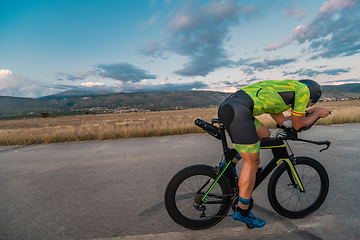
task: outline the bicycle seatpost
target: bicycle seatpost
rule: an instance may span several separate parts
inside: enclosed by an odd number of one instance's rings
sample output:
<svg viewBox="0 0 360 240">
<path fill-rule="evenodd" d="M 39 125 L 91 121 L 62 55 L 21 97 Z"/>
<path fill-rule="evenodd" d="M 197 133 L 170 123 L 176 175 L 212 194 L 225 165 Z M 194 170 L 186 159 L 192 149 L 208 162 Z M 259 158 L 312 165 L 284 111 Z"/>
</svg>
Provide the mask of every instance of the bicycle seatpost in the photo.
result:
<svg viewBox="0 0 360 240">
<path fill-rule="evenodd" d="M 222 144 L 224 153 L 228 151 L 229 150 L 226 138 L 225 131 L 225 127 L 222 125 L 220 125 L 219 131 Z"/>
</svg>

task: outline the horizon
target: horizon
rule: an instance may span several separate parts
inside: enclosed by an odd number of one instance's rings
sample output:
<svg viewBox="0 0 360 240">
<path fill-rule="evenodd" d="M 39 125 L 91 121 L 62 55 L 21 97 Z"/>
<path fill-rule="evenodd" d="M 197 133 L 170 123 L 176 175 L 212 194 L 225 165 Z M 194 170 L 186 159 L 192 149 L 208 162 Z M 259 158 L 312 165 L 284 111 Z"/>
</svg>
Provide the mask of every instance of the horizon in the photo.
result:
<svg viewBox="0 0 360 240">
<path fill-rule="evenodd" d="M 0 39 L 0 96 L 39 98 L 70 90 L 89 91 L 107 91 L 115 93 L 163 91 L 198 90 L 225 92 L 234 92 L 241 86 L 268 79 L 312 79 L 323 85 L 340 85 L 350 83 L 360 83 L 360 23 L 360 0 L 298 1 L 288 1 L 282 0 L 269 2 L 263 0 L 247 1 L 226 0 L 184 1 L 164 0 L 114 1 L 108 0 L 100 2 L 84 1 L 52 1 L 40 0 L 30 1 L 21 0 L 4 2 L 0 11 L 0 31 L 3 35 Z"/>
<path fill-rule="evenodd" d="M 40 99 L 46 97 L 53 96 L 59 94 L 73 91 L 84 92 L 108 92 L 102 94 L 119 94 L 138 93 L 161 92 L 182 91 L 210 91 L 224 93 L 232 93 L 234 92 L 230 90 L 232 89 L 227 89 L 220 91 L 221 90 L 207 89 L 195 89 L 175 90 L 164 90 L 144 91 L 140 91 L 120 92 L 114 92 L 102 90 L 98 90 L 80 89 L 68 89 L 70 90 L 65 90 L 54 94 L 46 95 L 38 97 L 28 97 L 16 96 L 0 95 L 0 97 L 16 97 L 21 98 Z M 349 84 L 359 84 L 360 86 L 360 82 L 334 82 L 336 83 L 324 84 L 319 84 L 322 86 L 337 86 Z"/>
<path fill-rule="evenodd" d="M 14 96 L 0 95 L 0 97 L 9 97 L 22 98 L 39 99 L 54 96 L 58 94 L 74 91 L 83 92 L 106 92 L 108 93 L 99 94 L 97 95 L 116 94 L 123 94 L 140 93 L 159 92 L 163 92 L 182 91 L 208 91 L 224 93 L 233 93 L 233 91 L 228 90 L 218 91 L 220 90 L 204 89 L 199 89 L 179 90 L 167 90 L 161 91 L 163 90 L 147 91 L 142 91 L 122 92 L 115 92 L 105 91 L 101 90 L 97 91 L 85 89 L 69 89 L 71 90 L 67 90 L 60 92 L 54 94 L 37 97 L 20 97 Z M 360 86 L 360 82 L 339 82 L 341 83 L 329 84 L 321 84 L 321 86 L 337 86 L 349 84 L 359 84 Z M 79 95 L 74 95 L 77 96 L 81 96 Z"/>
</svg>

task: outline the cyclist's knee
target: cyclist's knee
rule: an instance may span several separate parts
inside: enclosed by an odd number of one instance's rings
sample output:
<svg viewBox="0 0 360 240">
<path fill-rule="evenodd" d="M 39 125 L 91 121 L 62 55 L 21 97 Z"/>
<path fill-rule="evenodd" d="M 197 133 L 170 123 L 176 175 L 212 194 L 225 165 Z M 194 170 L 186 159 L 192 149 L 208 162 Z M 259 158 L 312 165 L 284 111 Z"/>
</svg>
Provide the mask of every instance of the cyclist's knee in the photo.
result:
<svg viewBox="0 0 360 240">
<path fill-rule="evenodd" d="M 259 167 L 260 163 L 260 159 L 256 159 L 256 160 L 250 162 L 252 163 L 250 163 L 253 168 L 257 169 Z"/>
<path fill-rule="evenodd" d="M 257 169 L 260 164 L 260 162 L 259 153 L 240 153 L 241 156 L 243 160 L 244 164 L 246 164 L 253 168 L 255 168 Z"/>
</svg>

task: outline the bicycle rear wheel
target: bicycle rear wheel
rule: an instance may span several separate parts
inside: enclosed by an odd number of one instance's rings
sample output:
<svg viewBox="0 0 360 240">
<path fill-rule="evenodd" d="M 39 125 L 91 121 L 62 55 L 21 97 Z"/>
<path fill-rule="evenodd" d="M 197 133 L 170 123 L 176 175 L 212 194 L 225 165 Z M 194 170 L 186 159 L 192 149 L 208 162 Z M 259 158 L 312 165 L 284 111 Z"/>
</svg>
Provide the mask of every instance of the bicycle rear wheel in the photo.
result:
<svg viewBox="0 0 360 240">
<path fill-rule="evenodd" d="M 324 167 L 317 161 L 308 157 L 297 157 L 294 166 L 305 190 L 304 192 L 301 192 L 299 187 L 289 168 L 288 164 L 284 162 L 276 169 L 269 180 L 268 187 L 268 198 L 271 205 L 276 212 L 283 216 L 294 219 L 303 217 L 317 210 L 322 204 L 327 196 L 329 185 L 329 181 L 327 173 Z"/>
<path fill-rule="evenodd" d="M 166 209 L 171 218 L 178 224 L 190 229 L 202 229 L 211 227 L 221 221 L 227 214 L 231 205 L 231 190 L 229 182 L 226 176 L 222 176 L 205 199 L 207 203 L 203 203 L 202 199 L 217 177 L 216 169 L 206 165 L 195 165 L 186 168 L 177 173 L 170 181 L 165 192 L 165 203 Z"/>
</svg>

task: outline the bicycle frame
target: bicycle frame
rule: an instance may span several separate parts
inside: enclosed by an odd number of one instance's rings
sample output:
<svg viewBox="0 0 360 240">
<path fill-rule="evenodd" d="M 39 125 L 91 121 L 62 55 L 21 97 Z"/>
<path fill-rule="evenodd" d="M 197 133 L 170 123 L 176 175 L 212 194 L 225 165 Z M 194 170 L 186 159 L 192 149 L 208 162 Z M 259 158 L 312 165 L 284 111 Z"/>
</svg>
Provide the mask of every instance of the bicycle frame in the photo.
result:
<svg viewBox="0 0 360 240">
<path fill-rule="evenodd" d="M 221 141 L 223 149 L 223 156 L 218 166 L 211 166 L 203 164 L 198 164 L 186 167 L 175 174 L 169 182 L 165 192 L 165 205 L 170 217 L 177 223 L 189 229 L 204 229 L 213 226 L 226 217 L 230 209 L 237 211 L 239 186 L 235 165 L 241 158 L 236 150 L 228 146 L 225 125 L 218 119 L 212 119 L 211 124 L 199 118 L 194 120 L 196 126 L 201 128 L 214 137 Z M 330 141 L 315 141 L 299 139 L 297 133 L 305 129 L 286 129 L 277 132 L 276 137 L 263 139 L 260 144 L 260 149 L 271 149 L 273 157 L 264 168 L 259 168 L 256 175 L 254 190 L 270 175 L 267 190 L 267 196 L 270 204 L 277 213 L 285 217 L 294 219 L 304 217 L 317 210 L 325 200 L 329 189 L 329 177 L 323 165 L 315 159 L 305 156 L 295 157 L 287 141 L 302 141 L 319 145 L 324 144 L 328 146 L 320 151 L 327 149 L 330 145 Z M 254 200 L 250 197 L 249 212 L 254 205 Z M 237 213 L 232 217 L 238 221 Z M 252 228 L 248 223 L 247 227 Z"/>
<path fill-rule="evenodd" d="M 294 162 L 294 157 L 289 155 L 285 145 L 284 140 L 277 138 L 268 138 L 261 141 L 260 145 L 260 149 L 271 149 L 274 157 L 257 175 L 254 190 L 258 187 L 267 176 L 284 160 L 289 166 L 288 174 L 293 186 L 298 186 L 301 192 L 304 192 L 305 190 L 293 164 Z M 232 189 L 237 189 L 237 184 L 236 179 L 233 174 L 233 171 L 229 167 L 233 159 L 237 155 L 237 151 L 234 149 L 230 149 L 228 146 L 225 134 L 225 127 L 220 123 L 219 133 L 223 148 L 226 163 L 223 169 L 221 169 L 216 179 L 212 184 L 202 199 L 202 202 L 208 204 L 216 204 L 223 203 L 223 201 L 211 201 L 207 202 L 205 199 L 210 193 L 212 189 L 221 177 L 224 175 L 230 180 L 230 184 Z"/>
</svg>

